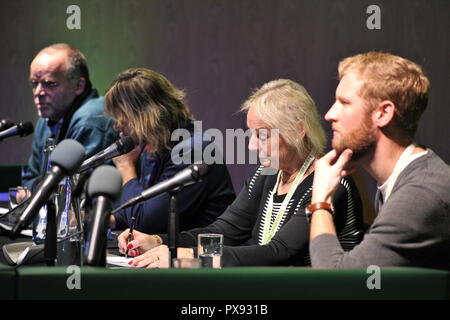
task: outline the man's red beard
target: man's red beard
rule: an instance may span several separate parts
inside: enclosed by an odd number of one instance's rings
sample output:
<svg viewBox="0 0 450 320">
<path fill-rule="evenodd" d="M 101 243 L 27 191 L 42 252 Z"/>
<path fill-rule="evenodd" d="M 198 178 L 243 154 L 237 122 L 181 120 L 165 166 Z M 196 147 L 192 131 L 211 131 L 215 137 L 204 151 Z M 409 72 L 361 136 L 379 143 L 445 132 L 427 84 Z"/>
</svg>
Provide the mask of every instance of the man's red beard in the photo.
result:
<svg viewBox="0 0 450 320">
<path fill-rule="evenodd" d="M 354 130 L 349 133 L 344 137 L 341 132 L 337 133 L 341 136 L 338 142 L 336 138 L 333 138 L 332 145 L 338 154 L 338 155 L 342 153 L 345 149 L 351 149 L 353 152 L 352 157 L 352 161 L 356 161 L 374 149 L 375 143 L 375 129 L 371 124 L 369 118 L 361 123 L 360 127 Z"/>
</svg>

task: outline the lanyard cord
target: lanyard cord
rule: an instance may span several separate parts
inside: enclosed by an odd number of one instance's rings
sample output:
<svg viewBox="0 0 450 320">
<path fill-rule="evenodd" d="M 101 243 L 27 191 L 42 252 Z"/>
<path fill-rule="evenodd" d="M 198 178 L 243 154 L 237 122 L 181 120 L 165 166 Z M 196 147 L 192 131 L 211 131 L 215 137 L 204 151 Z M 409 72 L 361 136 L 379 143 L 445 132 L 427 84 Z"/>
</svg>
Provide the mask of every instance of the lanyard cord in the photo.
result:
<svg viewBox="0 0 450 320">
<path fill-rule="evenodd" d="M 304 175 L 314 160 L 315 158 L 311 152 L 306 159 L 300 171 L 298 172 L 296 177 L 281 205 L 281 206 L 275 218 L 275 220 L 271 229 L 270 224 L 273 212 L 274 203 L 273 202 L 273 197 L 276 193 L 281 176 L 281 170 L 279 171 L 276 182 L 269 200 L 264 227 L 263 238 L 263 245 L 267 244 L 272 238 L 276 232 L 280 224 L 281 220 L 288 205 L 292 197 Z"/>
</svg>

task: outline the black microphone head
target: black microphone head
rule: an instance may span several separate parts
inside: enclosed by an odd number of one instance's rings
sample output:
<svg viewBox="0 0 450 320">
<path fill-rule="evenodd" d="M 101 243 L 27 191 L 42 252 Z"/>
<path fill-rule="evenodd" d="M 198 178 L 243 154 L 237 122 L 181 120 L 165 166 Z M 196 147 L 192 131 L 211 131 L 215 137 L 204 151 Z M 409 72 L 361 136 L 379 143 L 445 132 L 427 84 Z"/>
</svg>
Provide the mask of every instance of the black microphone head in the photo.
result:
<svg viewBox="0 0 450 320">
<path fill-rule="evenodd" d="M 208 171 L 209 167 L 207 164 L 203 163 L 196 163 L 191 166 L 192 170 L 192 174 L 193 178 L 197 180 L 204 176 Z"/>
<path fill-rule="evenodd" d="M 116 143 L 118 151 L 122 154 L 125 154 L 131 151 L 135 146 L 135 144 L 132 138 L 128 136 L 123 136 L 125 137 L 121 137 Z"/>
<path fill-rule="evenodd" d="M 16 126 L 18 127 L 18 132 L 21 137 L 26 136 L 34 132 L 34 128 L 32 123 L 28 121 L 25 121 L 20 123 Z"/>
<path fill-rule="evenodd" d="M 88 184 L 88 193 L 87 191 L 89 197 L 102 196 L 106 196 L 114 201 L 118 199 L 121 193 L 122 179 L 121 175 L 118 170 L 114 167 L 109 165 L 102 165 L 93 171 Z"/>
<path fill-rule="evenodd" d="M 15 124 L 15 123 L 7 119 L 4 119 L 0 121 L 0 132 L 10 128 L 14 126 Z"/>
<path fill-rule="evenodd" d="M 52 152 L 50 156 L 50 163 L 53 165 L 57 165 L 64 169 L 69 176 L 75 173 L 81 165 L 85 157 L 85 151 L 83 146 L 77 141 L 70 139 L 65 139 L 58 144 Z"/>
</svg>

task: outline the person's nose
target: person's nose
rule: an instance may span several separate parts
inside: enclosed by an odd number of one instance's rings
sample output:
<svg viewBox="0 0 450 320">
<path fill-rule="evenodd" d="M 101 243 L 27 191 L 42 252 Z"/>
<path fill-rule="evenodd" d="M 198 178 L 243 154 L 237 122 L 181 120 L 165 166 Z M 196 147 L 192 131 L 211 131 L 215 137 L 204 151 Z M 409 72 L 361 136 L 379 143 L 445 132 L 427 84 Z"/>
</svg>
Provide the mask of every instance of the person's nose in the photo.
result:
<svg viewBox="0 0 450 320">
<path fill-rule="evenodd" d="M 337 119 L 337 106 L 338 102 L 336 101 L 330 108 L 327 112 L 324 117 L 326 121 L 336 121 Z"/>
<path fill-rule="evenodd" d="M 248 149 L 251 151 L 257 151 L 258 149 L 258 140 L 255 133 L 252 133 L 252 134 L 249 141 L 248 145 Z"/>
<path fill-rule="evenodd" d="M 35 88 L 34 87 L 33 92 L 34 96 L 41 96 L 45 95 L 46 92 L 44 87 L 43 86 L 41 82 L 39 82 Z"/>
</svg>

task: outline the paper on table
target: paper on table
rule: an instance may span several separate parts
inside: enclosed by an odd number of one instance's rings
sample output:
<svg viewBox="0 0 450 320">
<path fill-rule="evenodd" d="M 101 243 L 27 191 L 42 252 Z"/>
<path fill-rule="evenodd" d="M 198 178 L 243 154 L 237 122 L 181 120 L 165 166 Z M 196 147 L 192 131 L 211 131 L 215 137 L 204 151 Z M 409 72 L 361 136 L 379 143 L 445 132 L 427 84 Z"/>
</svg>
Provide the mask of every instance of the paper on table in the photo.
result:
<svg viewBox="0 0 450 320">
<path fill-rule="evenodd" d="M 127 258 L 123 256 L 119 256 L 111 254 L 107 254 L 107 264 L 124 267 L 132 267 L 128 264 L 132 259 L 133 261 L 133 257 L 129 257 Z"/>
</svg>

